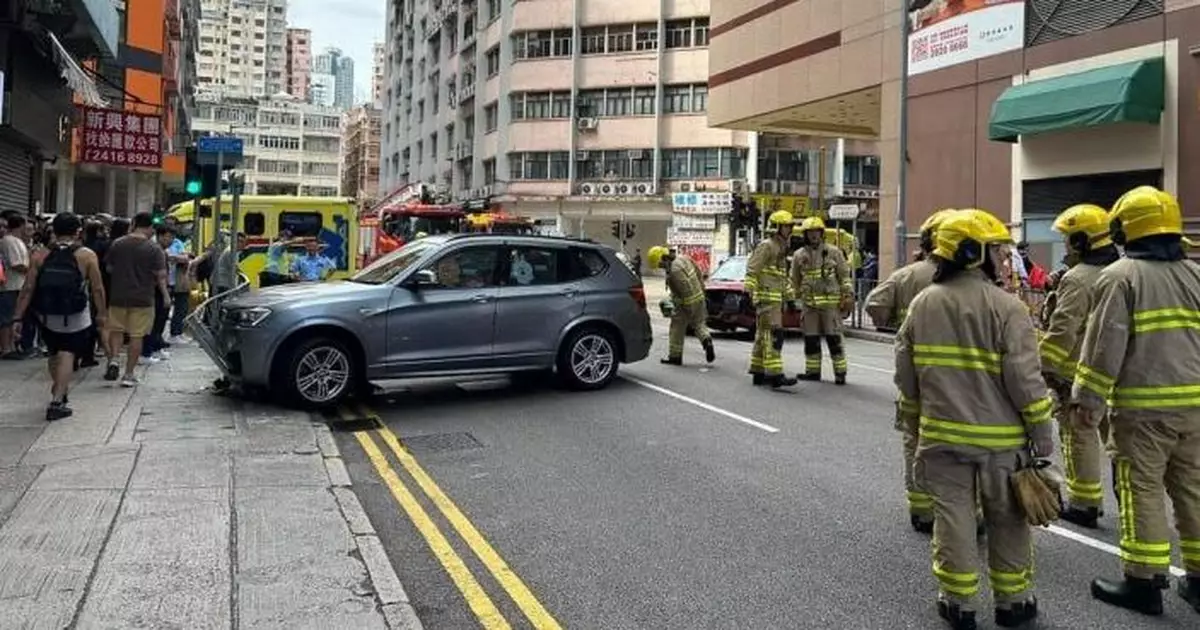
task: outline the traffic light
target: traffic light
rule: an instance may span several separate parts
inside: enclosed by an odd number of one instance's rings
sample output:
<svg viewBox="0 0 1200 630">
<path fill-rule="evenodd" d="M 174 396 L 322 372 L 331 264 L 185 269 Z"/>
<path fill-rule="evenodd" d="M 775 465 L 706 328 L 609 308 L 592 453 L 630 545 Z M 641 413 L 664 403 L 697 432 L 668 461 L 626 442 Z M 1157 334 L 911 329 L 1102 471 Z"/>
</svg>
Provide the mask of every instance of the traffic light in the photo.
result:
<svg viewBox="0 0 1200 630">
<path fill-rule="evenodd" d="M 626 223 L 625 225 L 624 240 L 633 240 L 636 234 L 636 229 L 634 223 Z"/>
<path fill-rule="evenodd" d="M 185 191 L 187 195 L 193 198 L 200 196 L 202 188 L 203 168 L 198 162 L 197 157 L 197 151 L 195 147 L 186 148 L 185 177 Z"/>
<path fill-rule="evenodd" d="M 621 240 L 622 238 L 622 221 L 613 221 L 611 225 L 611 233 L 614 238 Z"/>
</svg>

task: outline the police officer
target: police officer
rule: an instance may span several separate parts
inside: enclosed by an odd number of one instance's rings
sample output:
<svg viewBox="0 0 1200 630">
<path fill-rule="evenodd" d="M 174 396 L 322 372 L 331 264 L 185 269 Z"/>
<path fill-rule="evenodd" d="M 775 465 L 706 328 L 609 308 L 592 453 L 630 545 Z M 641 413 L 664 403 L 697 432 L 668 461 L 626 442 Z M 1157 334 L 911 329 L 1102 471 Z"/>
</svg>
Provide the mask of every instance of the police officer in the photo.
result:
<svg viewBox="0 0 1200 630">
<path fill-rule="evenodd" d="M 1108 428 L 1104 416 L 1067 413 L 1070 390 L 1088 316 L 1096 303 L 1093 289 L 1102 270 L 1121 257 L 1110 236 L 1108 212 L 1096 205 L 1082 204 L 1067 209 L 1057 217 L 1052 228 L 1066 239 L 1070 269 L 1057 281 L 1054 291 L 1054 301 L 1039 348 L 1044 376 L 1060 402 L 1056 410 L 1066 478 L 1068 503 L 1062 514 L 1063 519 L 1088 528 L 1096 528 L 1103 503 L 1101 464 L 1101 445 L 1107 441 Z"/>
<path fill-rule="evenodd" d="M 846 384 L 847 363 L 842 335 L 843 318 L 853 305 L 853 286 L 850 268 L 842 251 L 824 241 L 825 225 L 819 217 L 811 217 L 802 221 L 803 244 L 794 256 L 791 271 L 791 282 L 798 301 L 802 302 L 805 340 L 805 371 L 798 378 L 814 381 L 821 380 L 821 339 L 825 339 L 833 362 L 836 385 Z"/>
<path fill-rule="evenodd" d="M 955 212 L 937 227 L 933 252 L 936 268 L 933 284 L 914 299 L 897 335 L 895 382 L 900 391 L 903 414 L 919 418 L 919 440 L 915 472 L 918 484 L 934 498 L 933 571 L 939 585 L 938 612 L 954 629 L 976 629 L 974 602 L 981 588 L 976 533 L 976 496 L 981 501 L 987 528 L 988 577 L 995 602 L 995 622 L 1002 627 L 1016 627 L 1035 618 L 1039 612 L 1032 591 L 1032 544 L 1030 527 L 1010 488 L 1010 475 L 1027 463 L 1031 446 L 1034 455 L 1044 457 L 1052 453 L 1051 402 L 1039 368 L 1036 332 L 1022 302 L 996 285 L 1003 246 L 1012 242 L 1008 227 L 986 211 L 972 209 Z"/>
<path fill-rule="evenodd" d="M 1079 423 L 1090 425 L 1108 408 L 1111 412 L 1112 441 L 1115 449 L 1120 515 L 1120 548 L 1125 578 L 1119 580 L 1097 579 L 1090 586 L 1095 599 L 1149 615 L 1163 614 L 1162 589 L 1166 589 L 1171 561 L 1171 533 L 1164 497 L 1171 497 L 1186 577 L 1179 582 L 1178 593 L 1200 613 L 1200 358 L 1200 268 L 1185 258 L 1181 209 L 1174 196 L 1152 187 L 1139 187 L 1119 198 L 1108 217 L 1113 241 L 1124 248 L 1125 258 L 1109 265 L 1098 275 L 1095 306 L 1087 326 L 1073 384 L 1072 397 Z"/>
<path fill-rule="evenodd" d="M 782 353 L 784 334 L 782 319 L 784 308 L 793 308 L 794 292 L 788 277 L 788 256 L 794 219 L 793 214 L 780 210 L 769 215 L 767 228 L 770 235 L 756 246 L 748 260 L 744 288 L 750 294 L 756 313 L 756 329 L 749 370 L 755 385 L 768 385 L 774 388 L 796 385 L 797 381 L 784 375 Z"/>
<path fill-rule="evenodd" d="M 909 306 L 918 293 L 932 284 L 936 266 L 929 256 L 934 248 L 934 236 L 937 226 L 955 211 L 951 209 L 944 209 L 934 213 L 922 224 L 920 232 L 920 247 L 924 256 L 919 260 L 897 270 L 875 288 L 867 297 L 866 308 L 877 328 L 896 331 L 904 320 Z M 901 431 L 904 454 L 904 477 L 911 524 L 915 531 L 928 534 L 933 531 L 933 499 L 916 484 L 912 474 L 918 440 L 918 428 L 915 414 L 896 413 L 896 430 Z"/>
<path fill-rule="evenodd" d="M 691 327 L 704 349 L 707 363 L 712 363 L 716 358 L 713 342 L 707 326 L 707 309 L 701 269 L 687 254 L 679 254 L 664 246 L 655 246 L 648 251 L 647 259 L 651 267 L 666 269 L 666 282 L 674 308 L 670 321 L 668 356 L 660 360 L 664 364 L 682 366 L 682 357 L 687 329 Z"/>
</svg>

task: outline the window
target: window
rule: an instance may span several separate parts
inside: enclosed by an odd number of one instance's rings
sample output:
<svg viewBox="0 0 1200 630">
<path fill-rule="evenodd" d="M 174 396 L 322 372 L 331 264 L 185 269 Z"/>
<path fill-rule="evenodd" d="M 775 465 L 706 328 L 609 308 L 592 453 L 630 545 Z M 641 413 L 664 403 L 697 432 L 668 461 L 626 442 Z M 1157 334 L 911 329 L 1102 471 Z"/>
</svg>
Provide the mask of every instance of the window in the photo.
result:
<svg viewBox="0 0 1200 630">
<path fill-rule="evenodd" d="M 472 246 L 455 251 L 440 258 L 429 270 L 434 272 L 437 284 L 434 288 L 453 289 L 477 288 L 495 286 L 496 265 L 499 258 L 499 250 L 492 246 Z"/>
<path fill-rule="evenodd" d="M 553 56 L 558 57 L 569 57 L 572 53 L 572 46 L 573 36 L 571 30 L 557 30 L 553 32 Z"/>
<path fill-rule="evenodd" d="M 631 52 L 634 48 L 634 34 L 632 25 L 623 25 L 621 26 L 612 26 L 608 27 L 607 45 L 607 52 L 611 53 L 620 52 Z"/>
<path fill-rule="evenodd" d="M 564 180 L 568 178 L 569 166 L 569 152 L 561 151 L 559 152 L 537 152 L 515 153 L 509 154 L 510 180 Z M 487 175 L 485 171 L 485 180 Z"/>
<path fill-rule="evenodd" d="M 250 212 L 243 216 L 243 232 L 248 236 L 260 236 L 265 234 L 265 215 L 260 212 Z"/>
<path fill-rule="evenodd" d="M 632 91 L 628 89 L 620 90 L 606 90 L 605 97 L 605 116 L 615 117 L 616 116 L 627 116 L 631 114 L 632 110 Z"/>
<path fill-rule="evenodd" d="M 506 249 L 502 258 L 503 265 L 500 275 L 502 285 L 513 286 L 538 286 L 553 285 L 567 280 L 562 261 L 565 257 L 560 255 L 565 253 L 556 249 L 528 247 L 511 247 Z"/>
<path fill-rule="evenodd" d="M 635 88 L 633 99 L 633 114 L 638 115 L 651 115 L 655 114 L 655 88 L 651 87 L 645 88 Z"/>
<path fill-rule="evenodd" d="M 777 179 L 784 181 L 792 181 L 803 182 L 808 181 L 808 167 L 806 155 L 798 151 L 780 151 L 771 153 L 778 157 L 778 174 Z"/>
<path fill-rule="evenodd" d="M 571 56 L 571 30 L 567 29 L 522 32 L 513 35 L 514 59 L 527 59 L 561 57 Z"/>
<path fill-rule="evenodd" d="M 491 133 L 496 131 L 498 124 L 498 110 L 496 102 L 484 107 L 485 123 L 485 133 Z"/>
<path fill-rule="evenodd" d="M 568 92 L 560 92 L 551 94 L 552 102 L 550 116 L 552 118 L 571 118 L 571 94 Z"/>
<path fill-rule="evenodd" d="M 500 50 L 498 45 L 485 52 L 485 66 L 488 78 L 494 76 L 499 73 L 500 67 Z"/>
<path fill-rule="evenodd" d="M 487 19 L 489 22 L 500 17 L 501 13 L 501 4 L 500 0 L 487 0 Z"/>
<path fill-rule="evenodd" d="M 279 231 L 288 231 L 296 238 L 317 237 L 322 229 L 322 218 L 320 213 L 308 212 L 285 212 L 280 213 L 279 220 Z"/>
<path fill-rule="evenodd" d="M 582 90 L 577 93 L 577 106 L 578 116 L 583 117 L 593 117 L 601 115 L 604 98 L 604 90 Z"/>
<path fill-rule="evenodd" d="M 746 153 L 743 149 L 729 148 L 723 148 L 719 150 L 720 152 L 720 176 L 731 178 L 739 178 L 744 177 L 746 168 Z"/>
<path fill-rule="evenodd" d="M 688 152 L 686 149 L 662 150 L 662 178 L 686 178 L 689 172 L 688 167 Z"/>
<path fill-rule="evenodd" d="M 704 85 L 697 85 L 693 86 L 693 90 L 692 111 L 698 113 L 705 112 L 707 108 L 707 103 L 708 89 L 706 84 Z"/>
<path fill-rule="evenodd" d="M 658 34 L 657 25 L 653 23 L 635 25 L 635 50 L 642 51 L 656 50 L 658 47 Z"/>
<path fill-rule="evenodd" d="M 594 250 L 578 248 L 569 248 L 568 257 L 571 263 L 566 281 L 575 281 L 597 276 L 605 272 L 608 267 L 608 263 L 600 253 Z"/>
<path fill-rule="evenodd" d="M 605 45 L 606 31 L 605 27 L 589 27 L 581 30 L 581 54 L 586 55 L 603 54 L 605 51 Z"/>
<path fill-rule="evenodd" d="M 720 157 L 717 149 L 691 149 L 691 164 L 689 176 L 701 178 L 715 178 L 720 176 Z"/>
<path fill-rule="evenodd" d="M 482 162 L 484 178 L 483 186 L 492 186 L 496 181 L 496 159 L 489 159 Z"/>
<path fill-rule="evenodd" d="M 745 176 L 746 151 L 742 149 L 726 148 L 716 148 L 672 149 L 662 151 L 661 176 L 668 179 L 693 178 L 698 179 L 726 179 L 741 178 Z"/>
<path fill-rule="evenodd" d="M 690 86 L 685 86 L 674 85 L 670 86 L 664 86 L 663 95 L 663 114 L 682 113 L 691 111 L 690 102 Z"/>
<path fill-rule="evenodd" d="M 708 36 L 709 22 L 708 18 L 698 18 L 694 19 L 671 21 L 665 25 L 666 39 L 666 48 L 670 49 L 677 48 L 703 47 L 708 45 Z"/>
<path fill-rule="evenodd" d="M 525 117 L 533 119 L 542 119 L 550 117 L 550 103 L 551 97 L 549 93 L 535 93 L 526 95 L 524 106 L 525 108 Z"/>
</svg>

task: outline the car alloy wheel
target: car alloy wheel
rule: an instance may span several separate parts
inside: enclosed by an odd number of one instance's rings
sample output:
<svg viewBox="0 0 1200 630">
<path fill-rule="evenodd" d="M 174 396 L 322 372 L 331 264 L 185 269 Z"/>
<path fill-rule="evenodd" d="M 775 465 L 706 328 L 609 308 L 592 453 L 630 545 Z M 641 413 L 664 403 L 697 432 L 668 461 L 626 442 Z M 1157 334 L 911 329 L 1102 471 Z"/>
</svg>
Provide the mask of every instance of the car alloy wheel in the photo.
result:
<svg viewBox="0 0 1200 630">
<path fill-rule="evenodd" d="M 321 345 L 310 349 L 302 355 L 295 368 L 294 379 L 296 392 L 309 403 L 320 404 L 335 400 L 349 387 L 351 377 L 350 360 L 346 353 L 339 348 L 327 345 Z"/>
<path fill-rule="evenodd" d="M 616 353 L 611 343 L 605 336 L 595 333 L 589 333 L 580 337 L 572 347 L 570 359 L 570 366 L 575 377 L 582 383 L 588 385 L 595 385 L 604 381 L 616 367 Z"/>
</svg>

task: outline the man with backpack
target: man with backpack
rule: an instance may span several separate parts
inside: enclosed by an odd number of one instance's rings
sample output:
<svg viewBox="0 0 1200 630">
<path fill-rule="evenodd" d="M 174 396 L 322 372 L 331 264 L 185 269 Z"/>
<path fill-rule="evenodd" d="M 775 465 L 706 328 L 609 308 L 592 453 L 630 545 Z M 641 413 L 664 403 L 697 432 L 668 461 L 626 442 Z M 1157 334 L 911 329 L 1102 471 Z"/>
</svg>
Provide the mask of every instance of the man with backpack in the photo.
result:
<svg viewBox="0 0 1200 630">
<path fill-rule="evenodd" d="M 46 410 L 46 420 L 52 421 L 68 417 L 73 413 L 68 404 L 68 391 L 74 371 L 75 358 L 94 352 L 94 342 L 89 330 L 92 325 L 91 304 L 97 305 L 95 320 L 103 328 L 106 300 L 97 257 L 93 251 L 79 244 L 82 221 L 73 213 L 59 213 L 52 222 L 53 238 L 45 252 L 33 257 L 17 302 L 14 325 L 19 335 L 23 317 L 28 311 L 35 315 L 48 350 L 49 371 L 52 376 L 51 401 Z"/>
</svg>

